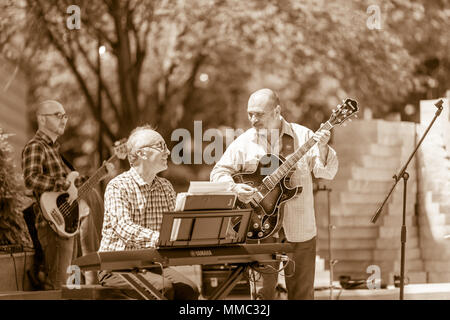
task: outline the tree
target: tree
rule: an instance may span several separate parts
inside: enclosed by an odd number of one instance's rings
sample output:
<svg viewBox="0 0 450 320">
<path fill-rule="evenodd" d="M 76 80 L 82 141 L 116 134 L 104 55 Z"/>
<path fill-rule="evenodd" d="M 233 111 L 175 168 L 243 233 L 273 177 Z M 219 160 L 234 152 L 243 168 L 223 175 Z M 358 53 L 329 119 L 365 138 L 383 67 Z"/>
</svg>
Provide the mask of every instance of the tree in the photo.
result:
<svg viewBox="0 0 450 320">
<path fill-rule="evenodd" d="M 258 88 L 270 86 L 278 91 L 283 101 L 283 113 L 291 120 L 300 122 L 314 129 L 329 116 L 330 110 L 348 96 L 357 99 L 363 109 L 371 109 L 376 117 L 382 117 L 391 112 L 401 110 L 407 100 L 434 84 L 434 95 L 449 87 L 448 73 L 432 64 L 437 60 L 443 66 L 448 65 L 448 0 L 434 2 L 397 0 L 386 1 L 373 7 L 372 1 L 337 1 L 256 0 L 126 1 L 110 0 L 49 2 L 41 0 L 23 0 L 6 2 L 1 9 L 2 22 L 1 47 L 12 59 L 29 70 L 35 100 L 57 95 L 72 111 L 70 143 L 64 144 L 65 148 L 78 151 L 73 156 L 85 155 L 81 164 L 90 165 L 93 151 L 104 148 L 117 139 L 127 136 L 132 128 L 146 122 L 156 125 L 167 141 L 171 133 L 177 127 L 192 128 L 193 120 L 203 119 L 204 128 L 221 126 L 246 127 L 245 106 L 249 93 Z M 369 8 L 379 8 L 380 28 L 371 28 L 369 22 L 374 17 Z M 76 23 L 77 13 L 72 4 L 80 8 L 79 30 Z M 95 143 L 98 130 L 102 133 L 98 149 Z M 99 49 L 103 45 L 106 52 L 100 57 Z"/>
<path fill-rule="evenodd" d="M 32 244 L 21 210 L 25 203 L 25 195 L 23 185 L 14 169 L 14 165 L 11 159 L 11 147 L 7 141 L 8 135 L 3 132 L 2 128 L 0 128 L 0 245 L 21 245 L 26 248 L 32 248 Z"/>
</svg>

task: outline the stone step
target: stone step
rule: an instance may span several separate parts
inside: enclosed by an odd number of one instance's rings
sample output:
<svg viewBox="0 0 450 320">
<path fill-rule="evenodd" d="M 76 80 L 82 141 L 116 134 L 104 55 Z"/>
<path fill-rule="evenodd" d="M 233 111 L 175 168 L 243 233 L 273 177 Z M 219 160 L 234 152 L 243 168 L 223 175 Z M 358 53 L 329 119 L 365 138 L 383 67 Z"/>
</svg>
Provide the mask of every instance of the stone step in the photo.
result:
<svg viewBox="0 0 450 320">
<path fill-rule="evenodd" d="M 380 119 L 372 119 L 368 120 L 364 119 L 355 119 L 350 126 L 342 127 L 334 132 L 335 141 L 339 141 L 344 142 L 353 141 L 353 138 L 367 142 L 374 140 L 386 140 L 387 143 L 401 144 L 405 140 L 405 136 L 409 138 L 413 143 L 415 141 L 416 123 L 408 122 L 389 121 Z M 393 141 L 391 140 L 397 137 L 397 141 Z M 355 132 L 359 132 L 356 136 Z"/>
<path fill-rule="evenodd" d="M 398 254 L 398 260 L 390 260 L 379 262 L 380 268 L 387 270 L 396 271 L 400 274 L 401 266 L 401 253 L 399 249 Z M 405 270 L 410 272 L 413 271 L 424 271 L 424 263 L 422 259 L 411 259 L 409 260 L 405 260 Z M 374 262 L 375 265 L 378 262 Z"/>
<path fill-rule="evenodd" d="M 403 151 L 400 145 L 389 146 L 376 143 L 368 143 L 363 145 L 359 145 L 355 149 L 354 145 L 348 144 L 335 144 L 336 151 L 338 155 L 356 155 L 354 156 L 363 155 L 372 155 L 384 157 L 394 157 L 399 155 Z"/>
<path fill-rule="evenodd" d="M 450 281 L 450 272 L 428 272 L 428 283 L 449 283 Z"/>
<path fill-rule="evenodd" d="M 357 204 L 353 203 L 353 204 L 348 203 L 344 204 L 332 202 L 330 210 L 332 216 L 362 216 L 367 217 L 370 221 L 370 218 L 374 215 L 380 204 L 368 203 L 370 204 Z M 383 214 L 387 211 L 387 207 L 383 207 L 382 214 Z"/>
<path fill-rule="evenodd" d="M 448 225 L 430 225 L 428 221 L 422 218 L 418 220 L 421 227 L 420 232 L 421 240 L 426 240 L 445 241 L 444 237 L 450 234 L 450 226 Z"/>
<path fill-rule="evenodd" d="M 335 179 L 342 179 L 346 180 L 350 179 L 357 180 L 374 181 L 385 182 L 390 181 L 394 181 L 393 176 L 396 172 L 388 169 L 374 168 L 366 168 L 358 166 L 352 165 L 354 166 L 340 166 L 337 174 Z M 408 181 L 415 181 L 415 174 L 411 173 Z"/>
<path fill-rule="evenodd" d="M 443 193 L 433 193 L 432 196 L 432 201 L 437 203 L 441 203 L 448 202 L 450 198 L 450 193 L 446 192 L 441 192 Z"/>
<path fill-rule="evenodd" d="M 426 216 L 421 216 L 419 219 L 422 225 L 428 226 L 431 225 L 450 225 L 450 213 L 439 213 L 435 214 L 431 214 Z"/>
<path fill-rule="evenodd" d="M 446 261 L 434 260 L 425 260 L 424 263 L 426 270 L 432 272 L 445 272 L 450 271 L 450 260 Z"/>
<path fill-rule="evenodd" d="M 422 249 L 422 258 L 426 261 L 433 261 L 437 260 L 442 261 L 450 261 L 450 245 L 448 240 L 444 239 L 440 239 L 440 241 L 437 241 L 433 238 L 426 238 L 422 236 L 420 240 L 420 246 Z"/>
<path fill-rule="evenodd" d="M 358 180 L 354 179 L 348 179 L 344 180 L 340 179 L 333 179 L 330 184 L 330 189 L 338 191 L 359 192 L 372 192 L 384 194 L 389 191 L 391 186 L 392 186 L 393 182 L 381 181 Z"/>
<path fill-rule="evenodd" d="M 378 250 L 374 250 L 373 254 L 374 260 L 378 261 L 379 260 L 383 261 L 388 260 L 394 260 L 400 259 L 400 254 L 399 250 L 395 249 L 376 249 Z M 420 248 L 412 248 L 406 247 L 405 252 L 405 258 L 407 261 L 410 260 L 416 260 L 421 258 L 421 252 Z"/>
<path fill-rule="evenodd" d="M 450 213 L 450 204 L 439 204 L 439 212 L 445 215 L 449 215 Z"/>
<path fill-rule="evenodd" d="M 398 239 L 387 238 L 381 239 L 376 239 L 376 241 L 375 248 L 382 249 L 400 249 L 401 247 L 401 237 L 398 237 Z M 409 248 L 419 248 L 420 246 L 420 241 L 418 237 L 414 237 L 412 238 L 406 239 L 406 247 Z"/>
<path fill-rule="evenodd" d="M 333 231 L 332 235 L 332 239 L 374 239 L 378 237 L 378 227 L 345 227 L 337 228 Z M 318 233 L 320 233 L 322 239 L 328 239 L 328 228 L 322 228 L 318 227 Z"/>
<path fill-rule="evenodd" d="M 395 238 L 400 237 L 401 231 L 401 229 L 397 227 L 389 226 L 381 226 L 379 229 L 379 238 Z M 411 228 L 407 228 L 407 237 L 410 238 L 417 238 L 418 236 L 418 227 L 409 227 Z"/>
<path fill-rule="evenodd" d="M 332 236 L 331 246 L 332 252 L 336 249 L 337 250 L 343 250 L 364 249 L 376 249 L 376 239 L 335 239 L 334 240 Z M 322 239 L 319 234 L 318 239 L 318 247 L 322 250 L 328 250 L 328 238 Z"/>
<path fill-rule="evenodd" d="M 331 224 L 337 228 L 342 227 L 366 227 L 373 226 L 368 217 L 364 216 L 352 215 L 354 216 L 331 216 Z M 322 215 L 318 217 L 317 216 L 316 221 L 317 225 L 323 227 L 328 227 L 329 223 L 328 221 L 328 217 Z"/>
<path fill-rule="evenodd" d="M 363 274 L 367 274 L 366 271 L 369 266 L 374 264 L 370 261 L 358 260 L 339 260 L 334 264 L 333 269 L 334 272 L 353 272 Z M 325 259 L 325 265 L 329 270 L 329 260 Z"/>
<path fill-rule="evenodd" d="M 334 197 L 339 197 L 338 202 L 345 204 L 348 203 L 356 203 L 363 204 L 374 203 L 381 204 L 384 200 L 388 193 L 378 193 L 372 192 L 368 193 L 356 192 L 350 192 L 342 191 L 344 192 L 335 193 Z M 403 201 L 403 193 L 394 191 L 388 200 L 388 204 L 394 204 L 398 206 L 402 205 Z M 407 193 L 407 203 L 414 205 L 416 197 L 416 193 L 412 190 Z"/>
<path fill-rule="evenodd" d="M 386 226 L 395 226 L 399 227 L 403 224 L 402 214 L 398 213 L 399 214 L 394 214 L 390 213 L 393 211 L 390 211 L 389 214 L 383 216 L 383 225 Z M 405 217 L 405 225 L 408 227 L 413 227 L 417 226 L 417 217 L 412 214 L 408 215 L 408 213 Z"/>
<path fill-rule="evenodd" d="M 370 168 L 388 169 L 394 172 L 401 168 L 401 164 L 397 156 L 390 157 L 386 157 L 375 155 L 362 155 L 358 154 L 356 155 L 348 153 L 338 154 L 340 166 L 356 165 L 361 167 Z"/>
</svg>

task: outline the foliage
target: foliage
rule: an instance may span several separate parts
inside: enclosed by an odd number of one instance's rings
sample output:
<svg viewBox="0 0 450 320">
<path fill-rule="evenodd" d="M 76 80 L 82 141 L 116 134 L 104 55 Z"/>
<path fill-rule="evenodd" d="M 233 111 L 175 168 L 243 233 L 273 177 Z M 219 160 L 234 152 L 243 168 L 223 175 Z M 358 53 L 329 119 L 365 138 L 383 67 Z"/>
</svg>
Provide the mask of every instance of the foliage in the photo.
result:
<svg viewBox="0 0 450 320">
<path fill-rule="evenodd" d="M 17 244 L 26 247 L 32 247 L 31 240 L 21 210 L 25 199 L 24 192 L 19 178 L 15 172 L 13 163 L 11 160 L 11 147 L 7 140 L 9 135 L 3 132 L 2 128 L 0 128 L 0 245 L 4 245 Z"/>
<path fill-rule="evenodd" d="M 132 128 L 146 122 L 156 125 L 167 141 L 175 128 L 192 129 L 194 120 L 203 120 L 203 129 L 223 127 L 245 128 L 248 124 L 245 113 L 247 98 L 254 89 L 270 87 L 278 91 L 283 103 L 283 116 L 314 129 L 329 116 L 331 109 L 348 96 L 358 100 L 362 109 L 371 109 L 375 117 L 382 118 L 392 112 L 400 112 L 405 120 L 417 120 L 418 112 L 406 114 L 403 107 L 408 104 L 418 105 L 418 99 L 442 96 L 449 87 L 449 0 L 399 0 L 378 1 L 272 0 L 179 0 L 142 1 L 134 0 L 95 0 L 59 1 L 23 0 L 5 2 L 1 10 L 0 48 L 9 58 L 27 69 L 30 75 L 33 100 L 52 98 L 61 100 L 71 116 L 68 131 L 64 138 L 63 151 L 69 152 L 77 167 L 93 169 L 92 161 L 108 155 L 107 148 L 112 142 L 128 135 Z M 81 7 L 81 29 L 70 30 L 65 24 L 69 16 L 66 10 L 70 4 Z M 366 9 L 377 4 L 381 15 L 381 29 L 367 28 L 370 14 Z M 107 49 L 100 58 L 98 50 L 101 45 Z M 95 157 L 96 150 L 100 150 L 100 156 Z"/>
</svg>

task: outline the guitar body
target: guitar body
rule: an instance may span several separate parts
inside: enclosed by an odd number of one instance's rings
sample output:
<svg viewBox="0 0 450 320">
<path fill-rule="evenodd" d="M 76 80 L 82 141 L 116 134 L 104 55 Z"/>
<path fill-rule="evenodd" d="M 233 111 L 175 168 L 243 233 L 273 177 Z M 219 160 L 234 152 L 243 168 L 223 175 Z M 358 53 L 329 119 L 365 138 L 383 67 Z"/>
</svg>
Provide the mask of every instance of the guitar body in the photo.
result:
<svg viewBox="0 0 450 320">
<path fill-rule="evenodd" d="M 232 176 L 235 183 L 244 183 L 252 187 L 257 188 L 261 196 L 260 201 L 252 201 L 246 204 L 237 199 L 237 207 L 242 209 L 247 208 L 252 208 L 253 210 L 247 236 L 250 239 L 255 240 L 267 238 L 280 229 L 282 224 L 283 216 L 279 209 L 280 205 L 294 197 L 297 193 L 301 193 L 303 187 L 295 187 L 291 188 L 289 185 L 290 176 L 292 172 L 282 179 L 271 189 L 265 186 L 263 179 L 274 172 L 284 161 L 283 157 L 278 157 L 272 154 L 267 154 L 261 158 L 255 171 L 250 173 L 240 173 Z M 237 228 L 238 221 L 234 224 Z"/>
<path fill-rule="evenodd" d="M 66 192 L 46 192 L 41 195 L 40 200 L 40 206 L 44 217 L 49 223 L 52 229 L 61 237 L 68 238 L 75 236 L 78 232 L 81 218 L 89 214 L 89 207 L 85 201 L 77 198 L 78 193 L 74 183 L 75 179 L 79 176 L 77 172 L 71 172 L 66 179 L 70 182 L 70 186 Z"/>
</svg>

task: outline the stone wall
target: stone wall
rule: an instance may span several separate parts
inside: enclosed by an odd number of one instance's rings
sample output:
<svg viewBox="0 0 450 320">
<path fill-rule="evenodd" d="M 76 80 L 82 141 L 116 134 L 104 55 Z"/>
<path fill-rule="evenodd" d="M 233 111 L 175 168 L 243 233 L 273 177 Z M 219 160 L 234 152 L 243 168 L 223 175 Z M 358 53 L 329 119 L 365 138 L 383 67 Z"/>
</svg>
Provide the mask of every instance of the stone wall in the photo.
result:
<svg viewBox="0 0 450 320">
<path fill-rule="evenodd" d="M 334 128 L 332 145 L 336 149 L 340 162 L 340 168 L 334 181 L 318 180 L 319 185 L 325 185 L 332 189 L 329 203 L 330 207 L 331 221 L 327 220 L 327 201 L 325 192 L 316 192 L 316 213 L 318 224 L 318 254 L 328 260 L 328 224 L 334 225 L 335 229 L 331 231 L 331 248 L 332 258 L 338 260 L 334 268 L 334 279 L 338 279 L 340 275 L 348 275 L 353 278 L 366 279 L 370 276 L 366 268 L 371 265 L 379 266 L 383 283 L 393 284 L 395 275 L 400 275 L 403 180 L 399 181 L 375 224 L 370 221 L 394 184 L 393 175 L 398 173 L 407 160 L 429 122 L 429 110 L 436 111 L 429 106 L 435 100 L 421 105 L 423 115 L 421 124 L 379 120 L 358 120 L 345 127 Z M 448 136 L 448 105 L 446 100 L 446 110 L 443 114 L 441 124 L 431 131 L 408 166 L 409 176 L 406 197 L 406 223 L 407 231 L 405 273 L 408 283 L 443 282 L 450 282 L 450 240 L 445 240 L 444 236 L 450 233 L 450 171 L 449 155 L 446 143 Z"/>
</svg>

